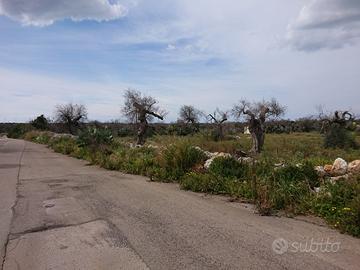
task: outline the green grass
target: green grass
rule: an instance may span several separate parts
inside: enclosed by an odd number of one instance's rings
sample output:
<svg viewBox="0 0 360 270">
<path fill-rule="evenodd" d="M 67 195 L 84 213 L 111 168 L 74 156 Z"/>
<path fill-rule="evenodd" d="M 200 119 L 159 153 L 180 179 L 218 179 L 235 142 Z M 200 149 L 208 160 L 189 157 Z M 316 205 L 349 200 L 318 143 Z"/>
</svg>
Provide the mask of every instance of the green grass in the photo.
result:
<svg viewBox="0 0 360 270">
<path fill-rule="evenodd" d="M 233 158 L 216 158 L 207 172 L 202 166 L 206 159 L 203 153 L 193 147 L 198 146 L 207 151 L 234 153 L 240 150 L 247 151 L 251 148 L 251 136 L 243 135 L 216 142 L 212 140 L 210 136 L 199 134 L 187 137 L 171 136 L 154 136 L 149 139 L 144 147 L 131 149 L 130 144 L 134 139 L 128 137 L 105 140 L 98 138 L 103 133 L 97 133 L 94 141 L 92 137 L 86 137 L 86 143 L 81 139 L 65 138 L 51 139 L 51 134 L 43 132 L 30 132 L 24 137 L 35 142 L 47 144 L 56 151 L 65 154 L 78 158 L 84 159 L 108 169 L 122 171 L 128 173 L 149 176 L 154 180 L 168 182 L 178 182 L 182 189 L 215 194 L 221 194 L 243 199 L 254 202 L 261 214 L 271 214 L 279 210 L 283 210 L 290 215 L 303 214 L 312 214 L 322 217 L 333 227 L 360 238 L 360 177 L 338 183 L 334 185 L 319 180 L 314 170 L 314 166 L 328 164 L 332 164 L 336 158 L 341 157 L 348 161 L 360 159 L 360 151 L 351 149 L 331 149 L 324 148 L 323 137 L 316 133 L 273 134 L 266 135 L 264 151 L 256 157 L 256 162 L 249 164 L 241 164 Z M 285 167 L 275 168 L 274 163 L 285 163 Z M 313 191 L 315 187 L 320 187 L 322 191 L 318 194 Z M 360 135 L 355 138 L 360 144 Z"/>
</svg>

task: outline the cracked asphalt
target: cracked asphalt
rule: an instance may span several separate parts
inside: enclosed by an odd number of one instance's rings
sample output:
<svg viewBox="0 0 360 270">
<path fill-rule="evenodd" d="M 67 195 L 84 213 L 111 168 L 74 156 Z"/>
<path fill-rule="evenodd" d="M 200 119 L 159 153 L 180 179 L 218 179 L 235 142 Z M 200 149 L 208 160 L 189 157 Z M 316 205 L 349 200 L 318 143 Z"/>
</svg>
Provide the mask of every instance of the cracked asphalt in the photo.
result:
<svg viewBox="0 0 360 270">
<path fill-rule="evenodd" d="M 227 198 L 181 191 L 176 184 L 149 183 L 146 178 L 104 170 L 94 166 L 88 166 L 86 162 L 54 153 L 44 146 L 18 140 L 0 139 L 0 248 L 1 270 L 23 269 L 27 270 L 64 269 L 105 269 L 259 269 L 360 269 L 360 240 L 340 233 L 327 227 L 296 219 L 273 217 L 264 217 L 257 215 L 249 205 L 229 202 Z M 308 245 L 312 242 L 337 243 L 339 248 L 334 252 L 294 250 L 294 243 Z M 273 245 L 275 239 L 284 239 L 279 242 Z"/>
</svg>

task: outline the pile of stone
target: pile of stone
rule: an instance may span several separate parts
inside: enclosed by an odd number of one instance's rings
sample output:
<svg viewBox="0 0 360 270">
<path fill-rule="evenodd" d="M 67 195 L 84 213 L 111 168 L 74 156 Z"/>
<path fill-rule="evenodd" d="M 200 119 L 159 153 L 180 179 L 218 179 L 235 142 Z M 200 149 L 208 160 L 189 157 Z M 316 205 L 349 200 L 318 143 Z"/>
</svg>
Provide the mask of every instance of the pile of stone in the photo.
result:
<svg viewBox="0 0 360 270">
<path fill-rule="evenodd" d="M 73 139 L 77 139 L 78 137 L 74 135 L 65 133 L 59 133 L 47 132 L 53 140 L 54 139 L 59 139 L 66 138 Z"/>
<path fill-rule="evenodd" d="M 194 148 L 204 153 L 207 158 L 206 163 L 205 161 L 204 167 L 205 169 L 209 169 L 213 161 L 217 158 L 223 157 L 224 158 L 232 158 L 230 157 L 236 158 L 239 162 L 248 163 L 249 163 L 253 162 L 253 158 L 249 157 L 241 157 L 237 158 L 228 153 L 220 152 L 211 152 L 204 150 L 199 147 L 196 147 Z"/>
<path fill-rule="evenodd" d="M 336 181 L 349 179 L 352 176 L 356 175 L 360 175 L 360 160 L 356 160 L 349 163 L 347 163 L 344 159 L 340 158 L 337 158 L 332 165 L 319 166 L 315 167 L 315 169 L 320 177 L 324 178 L 326 177 L 330 177 L 331 182 L 336 182 Z"/>
</svg>

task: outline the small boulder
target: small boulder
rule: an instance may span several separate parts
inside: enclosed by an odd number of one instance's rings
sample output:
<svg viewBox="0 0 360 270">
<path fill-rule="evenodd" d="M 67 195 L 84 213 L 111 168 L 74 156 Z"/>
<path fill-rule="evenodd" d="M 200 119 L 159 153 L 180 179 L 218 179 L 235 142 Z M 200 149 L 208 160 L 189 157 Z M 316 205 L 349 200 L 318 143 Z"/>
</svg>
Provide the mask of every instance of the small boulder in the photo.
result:
<svg viewBox="0 0 360 270">
<path fill-rule="evenodd" d="M 347 172 L 348 167 L 347 163 L 344 159 L 340 158 L 337 158 L 334 163 L 332 167 L 331 175 L 336 176 L 341 176 L 346 174 Z"/>
<path fill-rule="evenodd" d="M 323 177 L 327 175 L 327 172 L 325 170 L 323 166 L 317 166 L 314 168 L 319 177 Z"/>
<path fill-rule="evenodd" d="M 254 160 L 253 158 L 249 157 L 240 157 L 239 159 L 238 157 L 238 161 L 242 163 L 249 164 L 253 162 Z"/>
<path fill-rule="evenodd" d="M 348 172 L 354 174 L 360 174 L 360 160 L 355 160 L 348 164 Z"/>
<path fill-rule="evenodd" d="M 351 175 L 352 174 L 346 174 L 344 175 L 333 177 L 330 178 L 330 183 L 334 184 L 339 181 L 341 180 L 345 181 L 350 179 Z"/>
</svg>

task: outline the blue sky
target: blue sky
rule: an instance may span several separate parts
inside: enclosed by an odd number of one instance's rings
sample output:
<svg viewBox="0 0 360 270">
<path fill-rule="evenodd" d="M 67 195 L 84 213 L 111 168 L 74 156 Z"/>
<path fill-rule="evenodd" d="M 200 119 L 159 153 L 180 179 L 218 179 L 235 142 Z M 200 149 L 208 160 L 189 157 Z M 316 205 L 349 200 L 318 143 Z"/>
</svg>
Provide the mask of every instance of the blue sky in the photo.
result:
<svg viewBox="0 0 360 270">
<path fill-rule="evenodd" d="M 86 104 L 90 119 L 106 120 L 121 119 L 120 109 L 123 102 L 123 91 L 128 88 L 134 88 L 158 98 L 162 106 L 169 112 L 167 121 L 175 121 L 181 104 L 194 105 L 207 112 L 214 111 L 216 107 L 229 110 L 238 99 L 246 98 L 252 101 L 275 97 L 288 108 L 286 117 L 292 118 L 315 114 L 317 105 L 324 105 L 328 110 L 347 109 L 360 113 L 360 2 L 356 0 L 242 0 L 174 0 L 170 1 L 140 0 L 16 0 L 0 0 L 0 121 L 27 121 L 40 114 L 53 115 L 55 105 L 70 102 Z"/>
</svg>

